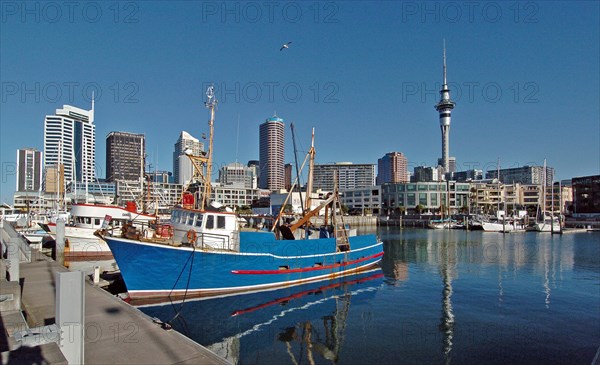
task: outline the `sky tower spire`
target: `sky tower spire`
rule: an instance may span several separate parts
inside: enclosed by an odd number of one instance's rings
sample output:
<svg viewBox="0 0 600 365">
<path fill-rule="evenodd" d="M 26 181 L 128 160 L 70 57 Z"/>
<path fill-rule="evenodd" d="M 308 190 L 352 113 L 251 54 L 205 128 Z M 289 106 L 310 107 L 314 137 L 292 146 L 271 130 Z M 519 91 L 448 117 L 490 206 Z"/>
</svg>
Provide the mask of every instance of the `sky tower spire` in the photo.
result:
<svg viewBox="0 0 600 365">
<path fill-rule="evenodd" d="M 447 84 L 446 71 L 446 53 L 445 40 L 444 38 L 443 47 L 443 84 L 440 92 L 441 100 L 434 106 L 439 113 L 439 118 L 442 137 L 442 152 L 441 163 L 446 173 L 450 172 L 449 136 L 449 131 L 451 120 L 451 112 L 455 106 L 455 102 L 450 99 L 450 91 Z"/>
<path fill-rule="evenodd" d="M 446 70 L 446 55 L 445 38 L 443 41 L 443 85 L 447 85 Z"/>
</svg>

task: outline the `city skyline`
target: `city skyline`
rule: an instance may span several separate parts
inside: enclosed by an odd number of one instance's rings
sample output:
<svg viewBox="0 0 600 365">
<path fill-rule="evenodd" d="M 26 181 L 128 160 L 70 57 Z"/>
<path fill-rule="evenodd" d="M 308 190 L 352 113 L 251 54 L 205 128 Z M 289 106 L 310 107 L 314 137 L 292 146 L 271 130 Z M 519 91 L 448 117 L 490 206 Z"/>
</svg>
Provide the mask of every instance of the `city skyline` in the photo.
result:
<svg viewBox="0 0 600 365">
<path fill-rule="evenodd" d="M 196 136 L 207 131 L 208 115 L 203 105 L 206 86 L 214 82 L 219 100 L 215 126 L 215 165 L 222 166 L 232 162 L 258 159 L 258 124 L 275 111 L 286 120 L 286 163 L 292 162 L 289 123 L 295 123 L 300 155 L 308 151 L 311 127 L 315 127 L 316 162 L 323 164 L 342 161 L 373 163 L 388 151 L 401 151 L 408 157 L 410 172 L 414 166 L 434 166 L 440 155 L 439 116 L 433 107 L 439 100 L 442 39 L 446 39 L 449 70 L 448 86 L 458 107 L 452 112 L 451 155 L 456 157 L 458 171 L 470 169 L 495 170 L 499 158 L 501 168 L 543 164 L 544 158 L 555 168 L 557 180 L 599 173 L 600 167 L 599 47 L 598 2 L 515 3 L 455 4 L 437 3 L 279 3 L 271 18 L 265 8 L 256 22 L 245 2 L 231 2 L 229 12 L 217 8 L 223 3 L 201 2 L 183 4 L 131 2 L 117 4 L 118 12 L 105 3 L 98 20 L 80 7 L 71 15 L 65 8 L 57 22 L 41 5 L 38 14 L 3 12 L 1 40 L 2 101 L 0 131 L 2 172 L 1 201 L 11 202 L 15 186 L 16 150 L 29 146 L 43 151 L 43 118 L 64 105 L 90 110 L 92 92 L 96 93 L 95 118 L 96 133 L 101 140 L 112 130 L 145 134 L 149 158 L 158 170 L 171 170 L 173 142 L 184 129 Z M 96 176 L 105 177 L 104 146 L 96 146 Z M 67 46 L 80 57 L 67 57 L 63 48 Z M 293 46 L 280 53 L 280 45 L 293 40 Z M 296 20 L 293 10 L 301 9 L 303 16 Z"/>
</svg>

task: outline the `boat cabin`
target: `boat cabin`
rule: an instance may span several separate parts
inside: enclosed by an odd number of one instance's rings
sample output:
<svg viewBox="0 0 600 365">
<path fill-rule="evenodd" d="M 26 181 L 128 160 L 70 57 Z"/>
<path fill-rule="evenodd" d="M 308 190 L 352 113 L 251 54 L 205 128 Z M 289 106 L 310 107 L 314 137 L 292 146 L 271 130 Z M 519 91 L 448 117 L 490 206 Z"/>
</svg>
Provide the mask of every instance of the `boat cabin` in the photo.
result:
<svg viewBox="0 0 600 365">
<path fill-rule="evenodd" d="M 181 242 L 185 244 L 194 244 L 197 246 L 208 246 L 215 248 L 229 250 L 234 250 L 237 248 L 238 226 L 238 221 L 237 217 L 234 213 L 211 211 L 203 211 L 180 208 L 174 208 L 171 214 L 171 224 L 174 230 L 173 234 L 175 242 Z"/>
</svg>

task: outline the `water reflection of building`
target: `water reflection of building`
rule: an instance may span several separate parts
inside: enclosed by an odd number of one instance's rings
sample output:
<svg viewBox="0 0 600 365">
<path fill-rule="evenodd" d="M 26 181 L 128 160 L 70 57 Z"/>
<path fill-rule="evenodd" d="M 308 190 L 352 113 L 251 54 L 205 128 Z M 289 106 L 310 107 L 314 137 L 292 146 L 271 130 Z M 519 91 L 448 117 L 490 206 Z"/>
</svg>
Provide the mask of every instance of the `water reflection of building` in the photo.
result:
<svg viewBox="0 0 600 365">
<path fill-rule="evenodd" d="M 396 283 L 394 284 L 408 280 L 409 273 L 408 264 L 407 253 L 406 251 L 409 246 L 405 245 L 401 241 L 384 242 L 384 250 L 385 254 L 381 262 L 382 269 L 385 275 L 389 279 L 393 279 Z"/>
<path fill-rule="evenodd" d="M 443 353 L 447 364 L 451 362 L 451 353 L 453 344 L 455 317 L 453 312 L 452 299 L 453 289 L 452 284 L 452 280 L 456 277 L 457 247 L 455 243 L 450 243 L 444 240 L 438 245 L 440 253 L 440 266 L 439 270 L 443 280 L 442 301 L 442 308 L 439 328 L 442 333 Z"/>
</svg>

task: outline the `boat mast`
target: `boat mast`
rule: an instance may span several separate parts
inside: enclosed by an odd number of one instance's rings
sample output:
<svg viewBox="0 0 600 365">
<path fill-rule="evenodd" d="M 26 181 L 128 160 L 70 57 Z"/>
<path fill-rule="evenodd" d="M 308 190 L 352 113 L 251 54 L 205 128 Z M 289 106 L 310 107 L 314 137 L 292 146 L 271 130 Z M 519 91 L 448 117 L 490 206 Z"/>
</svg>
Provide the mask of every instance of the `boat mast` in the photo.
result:
<svg viewBox="0 0 600 365">
<path fill-rule="evenodd" d="M 297 152 L 294 129 L 294 124 L 292 123 L 291 122 L 290 126 L 292 134 L 292 138 L 294 150 L 295 163 L 296 167 L 296 172 L 298 181 L 300 202 L 302 214 L 306 212 L 304 208 L 304 203 L 302 198 L 302 194 L 300 184 L 300 176 L 298 164 L 297 153 Z M 308 190 L 307 188 L 307 192 L 308 194 Z M 308 211 L 308 206 L 307 209 Z"/>
<path fill-rule="evenodd" d="M 306 192 L 307 192 L 306 200 L 306 204 L 307 210 L 311 210 L 311 197 L 313 186 L 313 175 L 315 155 L 316 153 L 314 146 L 314 129 L 313 127 L 312 132 L 311 147 L 308 153 L 310 158 L 309 163 L 309 167 Z"/>
<path fill-rule="evenodd" d="M 207 100 L 204 105 L 210 110 L 209 129 L 209 146 L 207 152 L 199 156 L 193 155 L 192 149 L 186 149 L 185 153 L 191 161 L 194 167 L 194 171 L 192 181 L 201 181 L 203 185 L 203 193 L 196 205 L 200 210 L 204 210 L 210 200 L 211 188 L 210 178 L 212 171 L 213 134 L 214 128 L 214 118 L 217 101 L 214 94 L 214 86 L 210 85 L 206 92 Z M 184 194 L 188 190 L 184 188 Z M 206 173 L 203 172 L 206 167 Z"/>
<path fill-rule="evenodd" d="M 207 154 L 206 170 L 206 174 L 204 184 L 204 190 L 200 208 L 202 210 L 204 209 L 210 199 L 211 189 L 212 159 L 213 147 L 213 137 L 214 125 L 215 109 L 217 102 L 214 93 L 214 86 L 212 85 L 208 87 L 206 94 L 207 98 L 207 102 L 205 102 L 205 106 L 210 110 L 209 131 L 209 148 Z"/>
</svg>

